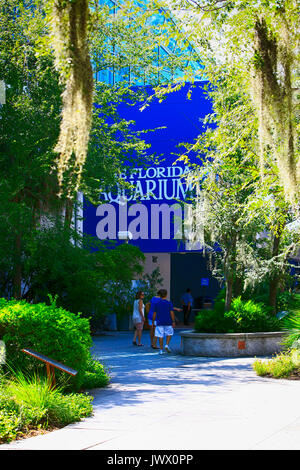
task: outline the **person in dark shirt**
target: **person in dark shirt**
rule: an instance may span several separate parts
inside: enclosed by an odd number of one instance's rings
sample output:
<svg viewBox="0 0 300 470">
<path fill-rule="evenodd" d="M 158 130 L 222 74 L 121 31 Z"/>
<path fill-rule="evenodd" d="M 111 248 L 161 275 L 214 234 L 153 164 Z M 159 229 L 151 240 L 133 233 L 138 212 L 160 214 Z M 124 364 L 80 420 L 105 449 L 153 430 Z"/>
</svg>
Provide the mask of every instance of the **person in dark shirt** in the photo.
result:
<svg viewBox="0 0 300 470">
<path fill-rule="evenodd" d="M 154 349 L 159 349 L 157 346 L 157 338 L 155 335 L 155 333 L 156 321 L 153 321 L 153 315 L 155 304 L 159 302 L 161 300 L 160 293 L 160 289 L 157 293 L 146 306 L 146 309 L 149 310 L 147 315 L 148 323 L 150 327 L 150 333 L 151 347 Z"/>
<path fill-rule="evenodd" d="M 186 291 L 186 293 L 182 295 L 181 300 L 183 308 L 184 318 L 184 325 L 188 325 L 188 322 L 189 318 L 192 308 L 193 302 L 193 298 L 191 294 L 191 290 L 189 287 Z"/>
<path fill-rule="evenodd" d="M 167 291 L 163 288 L 160 293 L 161 300 L 154 306 L 153 319 L 156 323 L 155 336 L 159 338 L 159 343 L 160 349 L 159 354 L 163 354 L 163 340 L 165 336 L 166 338 L 165 352 L 171 352 L 169 345 L 172 336 L 174 332 L 175 322 L 175 318 L 173 306 L 171 302 L 167 300 Z"/>
</svg>

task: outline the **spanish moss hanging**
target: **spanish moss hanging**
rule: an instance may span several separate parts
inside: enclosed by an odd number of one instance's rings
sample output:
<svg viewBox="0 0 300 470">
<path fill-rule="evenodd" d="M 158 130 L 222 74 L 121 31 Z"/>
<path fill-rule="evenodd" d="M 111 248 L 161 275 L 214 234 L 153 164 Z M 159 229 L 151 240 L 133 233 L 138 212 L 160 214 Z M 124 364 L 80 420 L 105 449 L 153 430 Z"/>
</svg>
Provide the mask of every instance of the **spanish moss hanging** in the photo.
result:
<svg viewBox="0 0 300 470">
<path fill-rule="evenodd" d="M 67 189 L 68 196 L 79 188 L 83 168 L 86 158 L 92 118 L 93 88 L 93 75 L 88 46 L 88 31 L 89 9 L 88 0 L 50 0 L 49 7 L 49 13 L 51 33 L 51 41 L 55 56 L 55 66 L 59 71 L 61 79 L 65 86 L 62 98 L 63 103 L 59 137 L 55 149 L 59 156 L 57 160 L 58 178 L 61 193 L 67 174 L 68 181 L 73 183 Z"/>
<path fill-rule="evenodd" d="M 282 182 L 288 201 L 294 202 L 300 199 L 300 161 L 297 162 L 296 139 L 294 126 L 296 102 L 292 85 L 292 75 L 296 58 L 293 49 L 292 31 L 283 15 L 280 30 L 276 36 L 269 31 L 264 18 L 258 18 L 255 25 L 256 53 L 255 65 L 253 71 L 253 95 L 258 111 L 261 154 L 262 160 L 266 151 L 272 152 L 276 160 L 279 176 Z"/>
</svg>

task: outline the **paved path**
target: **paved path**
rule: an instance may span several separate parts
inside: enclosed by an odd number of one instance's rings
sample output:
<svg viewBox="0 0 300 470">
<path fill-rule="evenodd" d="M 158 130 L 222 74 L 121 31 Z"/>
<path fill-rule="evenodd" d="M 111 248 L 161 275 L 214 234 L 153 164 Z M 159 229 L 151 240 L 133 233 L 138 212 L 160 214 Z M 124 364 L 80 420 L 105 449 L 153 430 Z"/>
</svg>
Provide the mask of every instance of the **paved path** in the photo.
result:
<svg viewBox="0 0 300 470">
<path fill-rule="evenodd" d="M 51 450 L 77 450 L 81 449 L 98 450 L 241 450 L 300 449 L 300 382 L 258 378 L 252 368 L 253 358 L 203 358 L 187 357 L 180 354 L 180 336 L 177 330 L 171 344 L 174 353 L 160 356 L 148 346 L 148 332 L 144 332 L 145 347 L 134 347 L 131 343 L 132 334 L 127 332 L 112 333 L 95 338 L 93 352 L 111 371 L 111 385 L 105 389 L 93 390 L 94 400 L 94 416 L 51 433 L 0 446 L 0 450 L 10 449 Z"/>
</svg>

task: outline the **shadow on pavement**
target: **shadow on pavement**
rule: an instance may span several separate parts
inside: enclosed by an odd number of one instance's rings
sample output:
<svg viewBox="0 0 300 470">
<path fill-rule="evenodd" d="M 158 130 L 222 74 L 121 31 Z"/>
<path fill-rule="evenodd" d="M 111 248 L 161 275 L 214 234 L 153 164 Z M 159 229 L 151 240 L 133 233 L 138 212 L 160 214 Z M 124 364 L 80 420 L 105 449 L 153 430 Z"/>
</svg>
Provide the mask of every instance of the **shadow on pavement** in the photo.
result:
<svg viewBox="0 0 300 470">
<path fill-rule="evenodd" d="M 131 342 L 131 332 L 123 332 L 120 334 L 110 335 L 94 338 L 93 355 L 101 361 L 108 370 L 111 376 L 111 383 L 109 387 L 92 391 L 95 398 L 94 407 L 100 406 L 102 409 L 113 406 L 124 406 L 124 404 L 135 404 L 155 399 L 155 395 L 158 390 L 160 399 L 176 394 L 179 398 L 182 389 L 185 393 L 190 389 L 192 394 L 198 391 L 210 394 L 219 391 L 225 392 L 230 390 L 233 384 L 237 385 L 252 382 L 258 382 L 263 380 L 256 375 L 252 368 L 253 358 L 216 358 L 183 356 L 180 352 L 180 338 L 178 334 L 173 337 L 172 354 L 165 353 L 161 356 L 155 351 L 149 347 L 149 342 L 147 337 L 148 344 L 140 348 L 133 346 Z"/>
</svg>

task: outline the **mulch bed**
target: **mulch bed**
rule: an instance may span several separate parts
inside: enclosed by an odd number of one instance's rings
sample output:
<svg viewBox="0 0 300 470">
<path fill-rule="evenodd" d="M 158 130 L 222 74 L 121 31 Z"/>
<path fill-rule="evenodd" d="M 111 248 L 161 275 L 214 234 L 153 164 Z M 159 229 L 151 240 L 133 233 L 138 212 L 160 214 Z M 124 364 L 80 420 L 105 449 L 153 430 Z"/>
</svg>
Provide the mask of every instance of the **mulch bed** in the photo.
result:
<svg viewBox="0 0 300 470">
<path fill-rule="evenodd" d="M 300 369 L 295 369 L 290 375 L 282 377 L 275 377 L 274 375 L 270 374 L 266 374 L 261 377 L 276 379 L 285 380 L 300 380 Z"/>
<path fill-rule="evenodd" d="M 21 431 L 17 434 L 16 438 L 10 441 L 9 442 L 3 439 L 0 439 L 0 444 L 8 444 L 13 443 L 17 441 L 22 440 L 40 435 L 46 434 L 59 429 L 61 428 L 53 427 L 45 429 L 41 428 L 34 428 L 22 431 Z"/>
<path fill-rule="evenodd" d="M 291 380 L 300 380 L 300 369 L 293 371 L 290 376 L 284 378 Z"/>
</svg>

